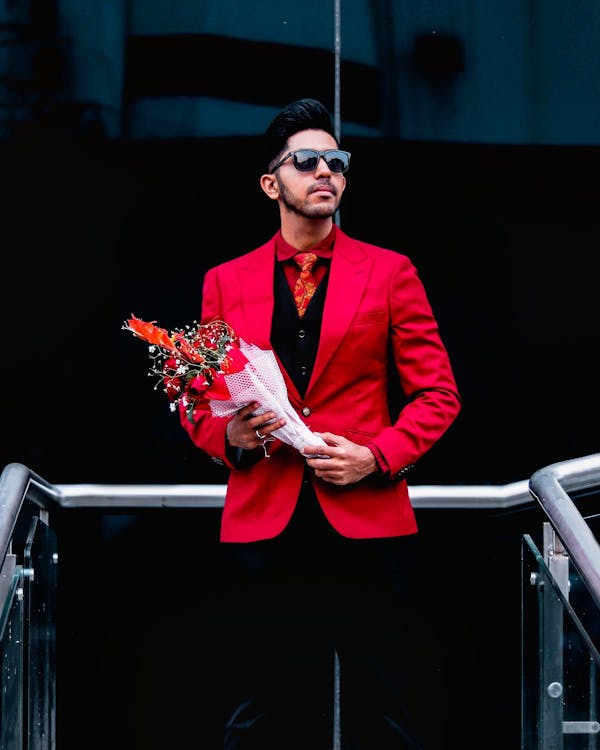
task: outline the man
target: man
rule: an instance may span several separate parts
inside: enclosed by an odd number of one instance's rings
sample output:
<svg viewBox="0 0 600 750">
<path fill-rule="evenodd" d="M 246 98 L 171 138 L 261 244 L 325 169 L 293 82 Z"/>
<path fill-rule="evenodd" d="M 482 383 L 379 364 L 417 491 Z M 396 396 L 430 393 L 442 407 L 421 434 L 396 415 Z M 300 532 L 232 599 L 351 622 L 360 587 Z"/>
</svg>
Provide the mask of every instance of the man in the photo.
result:
<svg viewBox="0 0 600 750">
<path fill-rule="evenodd" d="M 403 664 L 414 647 L 406 627 L 411 623 L 409 563 L 417 527 L 404 476 L 445 432 L 460 411 L 460 399 L 448 355 L 416 269 L 405 255 L 348 237 L 333 221 L 346 185 L 350 154 L 339 148 L 326 107 L 314 99 L 302 99 L 287 106 L 275 117 L 265 134 L 269 163 L 259 182 L 266 196 L 278 205 L 281 229 L 262 246 L 209 270 L 204 277 L 201 322 L 224 319 L 243 340 L 276 353 L 292 404 L 305 422 L 328 446 L 307 445 L 300 451 L 276 439 L 263 447 L 285 420 L 272 411 L 256 416 L 257 402 L 243 408 L 232 418 L 214 418 L 206 401 L 198 403 L 191 422 L 181 408 L 181 422 L 195 444 L 230 469 L 220 535 L 234 575 L 229 593 L 228 626 L 224 633 L 232 706 L 226 717 L 225 746 L 226 750 L 328 750 L 339 741 L 343 750 L 381 750 L 422 747 L 406 710 L 416 686 L 407 683 Z M 391 415 L 388 398 L 390 361 L 397 374 L 405 402 L 398 415 Z M 334 701 L 334 658 L 339 658 L 340 697 Z M 293 258 L 299 253 L 317 255 L 303 271 Z M 332 740 L 332 726 L 339 722 L 342 736 Z"/>
</svg>

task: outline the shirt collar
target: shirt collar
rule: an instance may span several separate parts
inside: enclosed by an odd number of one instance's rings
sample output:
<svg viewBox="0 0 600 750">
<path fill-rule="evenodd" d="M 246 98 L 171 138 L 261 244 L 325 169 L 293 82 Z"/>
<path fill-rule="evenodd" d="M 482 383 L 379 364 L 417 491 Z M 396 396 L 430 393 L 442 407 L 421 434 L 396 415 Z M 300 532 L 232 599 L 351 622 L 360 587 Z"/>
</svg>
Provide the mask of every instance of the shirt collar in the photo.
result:
<svg viewBox="0 0 600 750">
<path fill-rule="evenodd" d="M 336 225 L 333 224 L 331 231 L 323 240 L 306 250 L 317 254 L 322 259 L 331 259 L 333 253 L 336 234 Z M 275 245 L 277 261 L 284 262 L 292 259 L 299 251 L 284 240 L 280 229 L 275 236 Z"/>
</svg>

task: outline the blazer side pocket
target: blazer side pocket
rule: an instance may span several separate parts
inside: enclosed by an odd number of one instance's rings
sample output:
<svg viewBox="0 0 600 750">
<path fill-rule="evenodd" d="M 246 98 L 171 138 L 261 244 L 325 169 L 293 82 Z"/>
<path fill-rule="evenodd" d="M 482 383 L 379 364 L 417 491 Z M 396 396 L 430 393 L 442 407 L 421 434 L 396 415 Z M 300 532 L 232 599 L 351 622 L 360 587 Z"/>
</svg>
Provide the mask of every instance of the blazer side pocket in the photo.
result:
<svg viewBox="0 0 600 750">
<path fill-rule="evenodd" d="M 385 324 L 387 315 L 385 311 L 381 310 L 373 310 L 360 313 L 357 314 L 353 320 L 351 326 L 369 326 L 367 325 Z"/>
<path fill-rule="evenodd" d="M 376 433 L 372 432 L 363 431 L 355 428 L 346 428 L 346 436 L 354 442 L 359 444 L 364 445 L 370 441 L 375 437 Z"/>
</svg>

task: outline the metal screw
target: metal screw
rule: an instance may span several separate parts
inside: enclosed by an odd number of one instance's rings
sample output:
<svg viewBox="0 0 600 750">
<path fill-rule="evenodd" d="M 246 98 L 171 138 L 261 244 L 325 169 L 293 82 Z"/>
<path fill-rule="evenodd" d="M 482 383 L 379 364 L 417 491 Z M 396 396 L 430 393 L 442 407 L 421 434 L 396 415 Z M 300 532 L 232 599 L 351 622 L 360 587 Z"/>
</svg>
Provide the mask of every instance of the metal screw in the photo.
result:
<svg viewBox="0 0 600 750">
<path fill-rule="evenodd" d="M 561 683 L 557 682 L 553 682 L 548 685 L 547 689 L 548 695 L 552 698 L 558 698 L 562 695 L 563 687 Z"/>
</svg>

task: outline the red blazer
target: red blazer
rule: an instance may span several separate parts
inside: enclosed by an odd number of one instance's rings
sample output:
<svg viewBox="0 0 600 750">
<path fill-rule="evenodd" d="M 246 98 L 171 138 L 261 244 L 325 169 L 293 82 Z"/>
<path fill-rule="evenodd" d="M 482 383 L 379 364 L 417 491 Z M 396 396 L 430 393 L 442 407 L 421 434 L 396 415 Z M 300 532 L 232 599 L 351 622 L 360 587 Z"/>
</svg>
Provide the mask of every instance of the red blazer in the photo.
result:
<svg viewBox="0 0 600 750">
<path fill-rule="evenodd" d="M 405 255 L 352 239 L 337 229 L 317 356 L 305 397 L 301 397 L 280 363 L 291 403 L 314 432 L 328 431 L 360 444 L 375 443 L 388 463 L 392 477 L 384 480 L 374 475 L 354 485 L 336 486 L 314 478 L 315 493 L 328 520 L 340 534 L 358 539 L 412 534 L 418 530 L 402 471 L 416 463 L 447 429 L 460 411 L 460 398 L 448 356 L 421 281 L 413 264 Z M 299 451 L 279 441 L 270 444 L 270 456 L 242 469 L 233 466 L 226 453 L 225 429 L 228 419 L 212 416 L 208 402 L 200 403 L 193 426 L 180 409 L 180 421 L 198 447 L 230 468 L 221 526 L 221 541 L 244 542 L 274 537 L 284 529 L 292 515 L 299 494 L 305 462 Z M 201 322 L 217 318 L 227 321 L 242 339 L 264 349 L 271 349 L 270 332 L 274 304 L 273 285 L 275 257 L 275 237 L 261 247 L 209 270 L 204 278 Z M 389 351 L 393 358 L 407 402 L 394 424 L 389 417 L 387 384 Z"/>
</svg>

